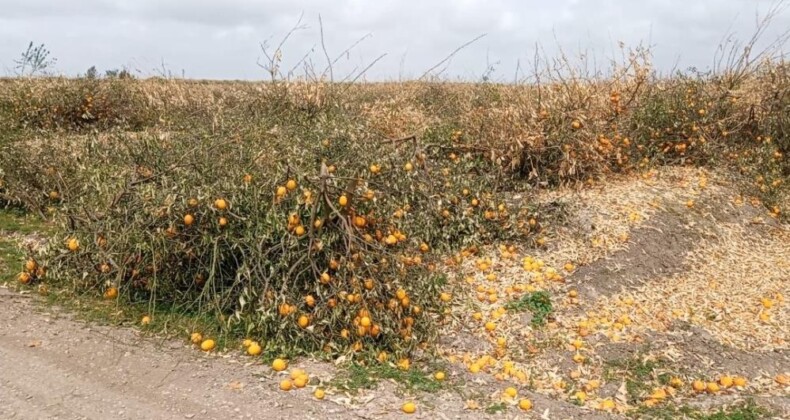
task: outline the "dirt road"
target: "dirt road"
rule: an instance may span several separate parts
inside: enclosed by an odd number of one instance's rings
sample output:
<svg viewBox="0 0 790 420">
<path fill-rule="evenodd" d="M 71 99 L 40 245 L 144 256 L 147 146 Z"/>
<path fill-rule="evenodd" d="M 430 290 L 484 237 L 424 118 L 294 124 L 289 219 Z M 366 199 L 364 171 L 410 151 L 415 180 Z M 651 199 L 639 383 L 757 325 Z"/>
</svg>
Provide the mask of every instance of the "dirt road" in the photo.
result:
<svg viewBox="0 0 790 420">
<path fill-rule="evenodd" d="M 42 312 L 45 308 L 35 304 L 32 296 L 20 295 L 6 289 L 0 289 L 0 419 L 42 419 L 47 418 L 70 419 L 164 419 L 185 418 L 206 419 L 231 418 L 340 417 L 347 418 L 355 416 L 334 403 L 313 401 L 306 390 L 284 396 L 273 388 L 276 381 L 269 378 L 268 368 L 261 365 L 245 366 L 234 360 L 208 356 L 186 348 L 184 343 L 144 338 L 131 329 L 90 326 L 57 312 Z"/>
</svg>

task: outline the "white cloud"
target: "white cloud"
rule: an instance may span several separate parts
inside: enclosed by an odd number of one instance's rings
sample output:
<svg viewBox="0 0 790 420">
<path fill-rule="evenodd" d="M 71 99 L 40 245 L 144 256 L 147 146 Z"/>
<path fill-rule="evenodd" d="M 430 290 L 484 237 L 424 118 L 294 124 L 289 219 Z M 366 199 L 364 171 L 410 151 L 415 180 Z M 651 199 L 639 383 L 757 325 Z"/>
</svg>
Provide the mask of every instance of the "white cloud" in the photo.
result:
<svg viewBox="0 0 790 420">
<path fill-rule="evenodd" d="M 448 76 L 479 77 L 488 63 L 498 63 L 494 77 L 510 80 L 518 60 L 529 61 L 536 43 L 541 43 L 549 55 L 556 54 L 559 45 L 566 51 L 589 50 L 601 64 L 611 57 L 618 40 L 634 46 L 641 41 L 654 45 L 655 65 L 669 71 L 678 59 L 681 66 L 707 67 L 722 36 L 730 29 L 744 39 L 753 32 L 756 11 L 766 12 L 774 0 L 607 0 L 593 1 L 571 0 L 538 1 L 530 0 L 347 0 L 319 1 L 227 0 L 222 2 L 205 0 L 73 0 L 68 2 L 57 0 L 0 0 L 0 68 L 10 69 L 13 60 L 30 41 L 45 43 L 58 59 L 57 71 L 74 76 L 94 64 L 101 70 L 127 65 L 148 76 L 164 62 L 172 72 L 198 78 L 264 78 L 264 73 L 255 63 L 260 54 L 259 42 L 276 39 L 285 34 L 302 12 L 307 29 L 295 33 L 285 48 L 286 68 L 316 46 L 312 60 L 318 66 L 325 65 L 318 32 L 318 14 L 323 17 L 325 37 L 330 54 L 337 54 L 367 33 L 373 34 L 339 63 L 337 73 L 343 74 L 364 66 L 383 53 L 389 54 L 368 73 L 369 78 L 382 79 L 418 76 L 458 46 L 484 32 L 487 36 L 459 53 L 452 61 Z M 790 26 L 790 10 L 778 16 L 765 39 L 770 39 Z"/>
</svg>

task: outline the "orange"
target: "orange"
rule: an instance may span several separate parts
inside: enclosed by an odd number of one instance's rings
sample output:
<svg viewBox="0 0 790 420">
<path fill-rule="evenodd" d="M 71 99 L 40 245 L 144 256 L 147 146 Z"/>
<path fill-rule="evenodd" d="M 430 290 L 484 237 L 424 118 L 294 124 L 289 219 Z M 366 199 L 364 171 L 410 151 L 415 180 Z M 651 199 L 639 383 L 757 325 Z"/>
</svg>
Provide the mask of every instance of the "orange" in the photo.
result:
<svg viewBox="0 0 790 420">
<path fill-rule="evenodd" d="M 297 184 L 295 180 L 291 179 L 286 182 L 286 189 L 290 191 L 292 191 L 296 189 L 297 188 Z"/>
<path fill-rule="evenodd" d="M 732 377 L 728 375 L 723 375 L 725 376 L 721 376 L 719 380 L 719 384 L 723 387 L 729 388 L 730 387 L 734 385 L 734 381 Z"/>
<path fill-rule="evenodd" d="M 278 186 L 276 190 L 276 196 L 281 198 L 282 197 L 286 195 L 287 191 L 286 187 L 282 186 Z"/>
<path fill-rule="evenodd" d="M 709 393 L 715 393 L 719 391 L 720 389 L 719 385 L 715 382 L 708 382 L 706 386 L 706 391 Z"/>
<path fill-rule="evenodd" d="M 747 384 L 747 379 L 741 376 L 736 376 L 733 380 L 735 386 L 740 387 L 745 387 Z"/>
<path fill-rule="evenodd" d="M 151 317 L 147 315 L 146 315 L 142 317 L 141 322 L 142 325 L 149 325 L 151 321 Z"/>
<path fill-rule="evenodd" d="M 31 280 L 31 276 L 30 274 L 26 272 L 23 272 L 18 275 L 18 279 L 20 283 L 25 284 L 29 283 Z"/>
<path fill-rule="evenodd" d="M 365 316 L 360 319 L 360 325 L 364 327 L 370 327 L 371 325 L 371 321 L 369 317 Z"/>
<path fill-rule="evenodd" d="M 416 405 L 412 402 L 407 402 L 403 404 L 402 408 L 401 408 L 404 413 L 409 414 L 413 414 L 416 410 Z"/>
<path fill-rule="evenodd" d="M 104 296 L 105 299 L 113 299 L 117 297 L 118 295 L 118 291 L 116 287 L 109 287 L 105 292 L 103 296 Z"/>
<path fill-rule="evenodd" d="M 219 226 L 221 227 L 225 227 L 228 223 L 228 219 L 224 217 L 220 217 L 219 220 Z"/>
<path fill-rule="evenodd" d="M 188 226 L 192 225 L 194 222 L 194 216 L 190 215 L 192 214 L 189 214 L 185 215 L 183 220 L 185 225 Z"/>
<path fill-rule="evenodd" d="M 215 347 L 215 341 L 211 339 L 207 339 L 200 343 L 200 349 L 207 352 L 213 350 Z"/>
<path fill-rule="evenodd" d="M 261 354 L 262 350 L 261 345 L 260 347 L 259 343 L 253 341 L 250 344 L 247 348 L 247 353 L 251 356 L 257 356 Z"/>
<path fill-rule="evenodd" d="M 309 380 L 309 378 L 306 374 L 304 375 L 300 375 L 295 379 L 293 381 L 294 386 L 298 388 L 304 388 L 307 384 Z"/>
<path fill-rule="evenodd" d="M 201 334 L 197 332 L 193 332 L 190 336 L 190 340 L 193 344 L 197 344 L 201 343 L 203 339 L 202 334 Z"/>
<path fill-rule="evenodd" d="M 699 380 L 695 380 L 694 382 L 693 380 L 692 386 L 693 390 L 697 392 L 701 392 L 705 390 L 706 389 L 706 385 L 703 381 Z"/>
<path fill-rule="evenodd" d="M 438 381 L 442 381 L 444 380 L 446 376 L 444 372 L 440 371 L 439 371 L 434 374 L 434 378 Z"/>
<path fill-rule="evenodd" d="M 339 201 L 340 206 L 345 207 L 348 203 L 348 199 L 346 195 L 341 195 L 339 198 L 338 203 Z"/>
<path fill-rule="evenodd" d="M 517 392 L 516 388 L 512 387 L 509 387 L 504 390 L 504 394 L 505 396 L 510 398 L 514 398 L 517 396 Z"/>
<path fill-rule="evenodd" d="M 31 259 L 29 260 L 27 260 L 25 264 L 25 270 L 30 273 L 32 273 L 36 270 L 37 266 L 37 264 L 35 260 Z"/>
<path fill-rule="evenodd" d="M 528 399 L 521 399 L 518 404 L 519 408 L 522 410 L 527 411 L 532 409 L 533 407 L 533 403 Z"/>
<path fill-rule="evenodd" d="M 411 162 L 407 162 L 404 166 L 404 170 L 407 172 L 409 172 L 413 170 L 413 166 Z"/>
<path fill-rule="evenodd" d="M 372 325 L 370 328 L 370 335 L 373 337 L 378 337 L 381 332 L 381 328 L 377 325 Z"/>
<path fill-rule="evenodd" d="M 75 252 L 79 250 L 80 246 L 79 241 L 75 238 L 70 238 L 67 242 L 67 247 L 70 251 Z"/>
<path fill-rule="evenodd" d="M 272 363 L 272 368 L 273 370 L 278 372 L 282 371 L 286 369 L 288 365 L 287 361 L 283 359 L 277 358 Z"/>
<path fill-rule="evenodd" d="M 298 325 L 302 328 L 306 328 L 309 324 L 309 318 L 305 315 L 301 315 L 298 319 Z"/>
<path fill-rule="evenodd" d="M 289 374 L 290 379 L 294 380 L 299 377 L 307 375 L 305 371 L 303 369 L 299 368 L 293 368 Z"/>
<path fill-rule="evenodd" d="M 293 386 L 292 382 L 288 379 L 285 379 L 281 381 L 279 385 L 280 390 L 285 391 L 289 391 L 291 390 Z"/>
<path fill-rule="evenodd" d="M 330 284 L 328 283 L 332 280 L 331 279 L 330 275 L 326 272 L 325 272 L 321 274 L 320 278 L 320 282 L 323 284 Z"/>
<path fill-rule="evenodd" d="M 320 400 L 324 399 L 325 395 L 325 391 L 323 389 L 319 388 L 317 388 L 314 392 L 314 397 L 319 400 Z"/>
<path fill-rule="evenodd" d="M 220 198 L 216 200 L 215 200 L 214 204 L 215 208 L 221 211 L 227 209 L 228 204 L 227 201 L 221 198 Z"/>
<path fill-rule="evenodd" d="M 305 297 L 305 302 L 309 308 L 315 306 L 315 299 L 312 295 L 308 295 L 306 296 Z"/>
</svg>

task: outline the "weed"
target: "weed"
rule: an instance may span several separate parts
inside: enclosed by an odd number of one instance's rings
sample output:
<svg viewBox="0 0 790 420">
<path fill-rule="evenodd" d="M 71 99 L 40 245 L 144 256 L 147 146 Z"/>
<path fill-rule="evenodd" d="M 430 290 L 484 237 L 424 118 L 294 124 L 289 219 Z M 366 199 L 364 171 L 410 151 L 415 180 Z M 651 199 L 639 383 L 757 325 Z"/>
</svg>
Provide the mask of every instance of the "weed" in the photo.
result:
<svg viewBox="0 0 790 420">
<path fill-rule="evenodd" d="M 542 326 L 550 316 L 553 310 L 550 295 L 544 291 L 539 291 L 526 294 L 517 300 L 511 301 L 505 304 L 505 309 L 517 312 L 530 311 L 532 314 L 531 324 L 534 326 Z"/>
<path fill-rule="evenodd" d="M 705 413 L 696 408 L 685 406 L 674 406 L 670 404 L 666 404 L 652 407 L 640 407 L 629 414 L 630 417 L 639 418 L 671 420 L 681 418 L 699 420 L 756 420 L 770 417 L 772 412 L 758 405 L 751 399 L 744 402 L 728 407 L 719 408 L 716 412 Z"/>
<path fill-rule="evenodd" d="M 503 413 L 507 411 L 507 405 L 503 402 L 498 402 L 500 403 L 496 403 L 492 404 L 485 408 L 485 413 L 490 414 L 499 414 Z"/>
<path fill-rule="evenodd" d="M 351 363 L 345 370 L 331 381 L 330 385 L 342 390 L 355 391 L 362 389 L 373 389 L 383 380 L 392 380 L 404 391 L 411 392 L 423 392 L 434 393 L 452 386 L 449 381 L 438 381 L 433 378 L 431 373 L 413 368 L 402 370 L 387 363 L 366 365 L 359 363 Z M 438 367 L 431 365 L 435 371 Z"/>
</svg>

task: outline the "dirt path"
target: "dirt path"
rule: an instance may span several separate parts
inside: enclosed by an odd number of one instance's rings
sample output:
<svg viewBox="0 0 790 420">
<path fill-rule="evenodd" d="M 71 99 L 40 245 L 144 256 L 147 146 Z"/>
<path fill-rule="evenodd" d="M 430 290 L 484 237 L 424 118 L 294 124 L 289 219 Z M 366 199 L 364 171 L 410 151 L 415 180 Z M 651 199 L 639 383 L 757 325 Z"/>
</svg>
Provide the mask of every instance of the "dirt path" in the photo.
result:
<svg viewBox="0 0 790 420">
<path fill-rule="evenodd" d="M 313 399 L 311 387 L 287 393 L 277 390 L 279 378 L 268 366 L 231 355 L 205 355 L 181 341 L 145 337 L 133 329 L 92 325 L 73 319 L 70 314 L 38 303 L 33 295 L 25 295 L 0 287 L 0 419 L 144 419 L 308 418 L 337 419 L 402 418 L 399 408 L 404 399 L 391 384 L 385 383 L 375 390 L 362 392 L 358 395 L 328 394 L 324 402 Z M 582 415 L 602 418 L 572 405 L 535 394 L 529 395 L 542 411 L 491 416 L 479 411 L 468 411 L 459 392 L 447 391 L 418 398 L 418 412 L 411 418 L 435 418 L 446 419 L 469 418 L 577 418 Z M 312 373 L 329 371 L 333 367 L 306 360 L 298 366 Z"/>
<path fill-rule="evenodd" d="M 261 365 L 244 366 L 234 360 L 206 356 L 185 348 L 185 344 L 140 337 L 134 330 L 87 325 L 56 312 L 42 312 L 31 297 L 0 288 L 0 419 L 37 419 L 50 418 L 69 419 L 130 418 L 162 419 L 185 418 L 208 419 L 229 418 L 273 418 L 296 417 L 351 418 L 358 417 L 334 404 L 315 401 L 307 396 L 307 392 L 285 396 L 274 390 L 267 368 Z"/>
</svg>

